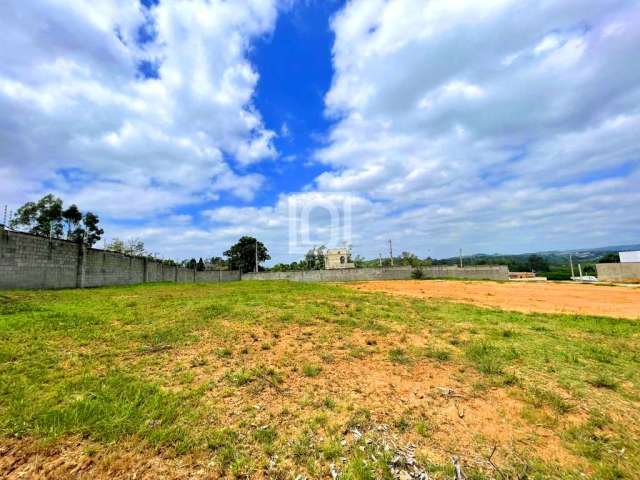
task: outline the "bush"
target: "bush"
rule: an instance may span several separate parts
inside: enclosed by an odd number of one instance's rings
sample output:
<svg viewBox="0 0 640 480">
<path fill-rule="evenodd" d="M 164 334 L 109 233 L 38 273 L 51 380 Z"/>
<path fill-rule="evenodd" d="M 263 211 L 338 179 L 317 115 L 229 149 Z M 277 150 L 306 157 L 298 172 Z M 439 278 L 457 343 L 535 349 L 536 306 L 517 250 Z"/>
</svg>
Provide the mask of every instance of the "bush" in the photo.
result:
<svg viewBox="0 0 640 480">
<path fill-rule="evenodd" d="M 412 270 L 412 274 L 411 275 L 413 279 L 420 279 L 424 278 L 424 273 L 422 269 L 420 268 L 416 268 Z"/>
</svg>

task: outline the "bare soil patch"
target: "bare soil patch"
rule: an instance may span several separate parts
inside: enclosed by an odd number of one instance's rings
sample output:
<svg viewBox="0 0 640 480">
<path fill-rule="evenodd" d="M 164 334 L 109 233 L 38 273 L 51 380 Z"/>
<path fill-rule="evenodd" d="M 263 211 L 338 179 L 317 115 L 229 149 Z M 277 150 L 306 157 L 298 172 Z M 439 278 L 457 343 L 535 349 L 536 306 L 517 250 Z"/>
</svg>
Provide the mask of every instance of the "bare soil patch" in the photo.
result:
<svg viewBox="0 0 640 480">
<path fill-rule="evenodd" d="M 349 287 L 362 291 L 378 291 L 394 294 L 423 298 L 448 300 L 482 306 L 524 312 L 563 313 L 604 316 L 634 319 L 640 319 L 640 288 L 630 287 L 561 283 L 557 282 L 539 283 L 512 282 L 508 283 L 472 281 L 432 280 L 409 280 L 405 281 L 375 281 L 353 284 Z"/>
</svg>

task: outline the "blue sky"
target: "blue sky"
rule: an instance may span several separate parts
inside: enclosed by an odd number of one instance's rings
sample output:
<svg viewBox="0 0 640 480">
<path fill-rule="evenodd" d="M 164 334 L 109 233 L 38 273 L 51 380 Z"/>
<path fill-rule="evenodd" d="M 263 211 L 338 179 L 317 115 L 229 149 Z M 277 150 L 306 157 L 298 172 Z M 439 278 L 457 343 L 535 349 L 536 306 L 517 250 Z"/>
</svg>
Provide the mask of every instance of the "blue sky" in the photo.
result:
<svg viewBox="0 0 640 480">
<path fill-rule="evenodd" d="M 248 55 L 260 75 L 256 88 L 254 104 L 262 116 L 267 127 L 282 134 L 274 143 L 284 161 L 279 164 L 270 163 L 259 166 L 259 172 L 271 179 L 269 187 L 255 197 L 259 204 L 269 205 L 277 201 L 277 195 L 283 192 L 296 192 L 313 182 L 314 178 L 327 169 L 321 165 L 306 161 L 321 144 L 331 124 L 324 114 L 324 96 L 330 87 L 333 72 L 331 62 L 331 49 L 334 37 L 329 25 L 329 18 L 345 3 L 340 1 L 313 1 L 296 4 L 279 15 L 273 33 L 257 40 Z"/>
<path fill-rule="evenodd" d="M 0 4 L 0 25 L 5 33 L 0 65 L 0 199 L 13 209 L 50 191 L 100 215 L 106 231 L 105 239 L 141 237 L 152 252 L 174 259 L 219 255 L 242 234 L 256 235 L 267 244 L 275 261 L 295 261 L 310 246 L 352 244 L 354 253 L 370 257 L 385 253 L 390 238 L 395 250 L 439 257 L 465 252 L 521 252 L 639 242 L 640 234 L 640 66 L 634 61 L 640 41 L 640 2 L 634 0 L 539 2 L 524 0 L 350 0 L 256 0 L 220 1 L 106 0 L 87 8 L 85 0 L 26 2 L 11 0 Z"/>
</svg>

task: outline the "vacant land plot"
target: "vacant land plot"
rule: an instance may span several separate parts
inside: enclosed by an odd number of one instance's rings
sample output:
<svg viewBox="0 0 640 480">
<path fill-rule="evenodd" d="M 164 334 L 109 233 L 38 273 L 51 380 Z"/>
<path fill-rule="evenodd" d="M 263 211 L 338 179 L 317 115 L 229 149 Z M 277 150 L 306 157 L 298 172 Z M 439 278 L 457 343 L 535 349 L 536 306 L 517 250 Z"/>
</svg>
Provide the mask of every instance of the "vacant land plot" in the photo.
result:
<svg viewBox="0 0 640 480">
<path fill-rule="evenodd" d="M 375 281 L 350 285 L 358 290 L 367 291 L 376 291 L 432 299 L 443 299 L 483 306 L 525 312 L 566 313 L 640 319 L 640 287 L 636 287 L 550 282 L 498 282 L 443 280 L 408 280 L 406 281 Z"/>
<path fill-rule="evenodd" d="M 340 286 L 279 282 L 245 282 L 220 285 L 155 285 L 43 292 L 0 292 L 0 476 L 12 478 L 47 477 L 126 478 L 246 478 L 320 478 L 363 479 L 408 477 L 424 471 L 432 478 L 453 478 L 452 455 L 457 457 L 467 478 L 636 478 L 640 469 L 640 321 L 588 316 L 514 313 L 440 301 L 362 292 Z"/>
</svg>

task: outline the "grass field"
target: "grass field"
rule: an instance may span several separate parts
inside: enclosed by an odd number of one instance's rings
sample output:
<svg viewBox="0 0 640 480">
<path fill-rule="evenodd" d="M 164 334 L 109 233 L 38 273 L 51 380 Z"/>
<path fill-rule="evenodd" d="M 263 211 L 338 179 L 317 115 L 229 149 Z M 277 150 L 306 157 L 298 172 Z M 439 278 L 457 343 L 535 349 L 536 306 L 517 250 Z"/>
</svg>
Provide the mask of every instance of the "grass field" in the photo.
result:
<svg viewBox="0 0 640 480">
<path fill-rule="evenodd" d="M 277 282 L 238 282 L 220 285 L 186 285 L 164 284 L 79 290 L 0 293 L 0 476 L 32 475 L 106 477 L 172 477 L 331 478 L 332 469 L 343 479 L 392 478 L 398 449 L 413 443 L 416 463 L 434 478 L 453 478 L 452 454 L 459 457 L 467 478 L 577 478 L 581 473 L 592 478 L 639 478 L 640 467 L 640 321 L 571 315 L 514 313 L 440 301 L 366 293 L 338 286 Z"/>
</svg>

